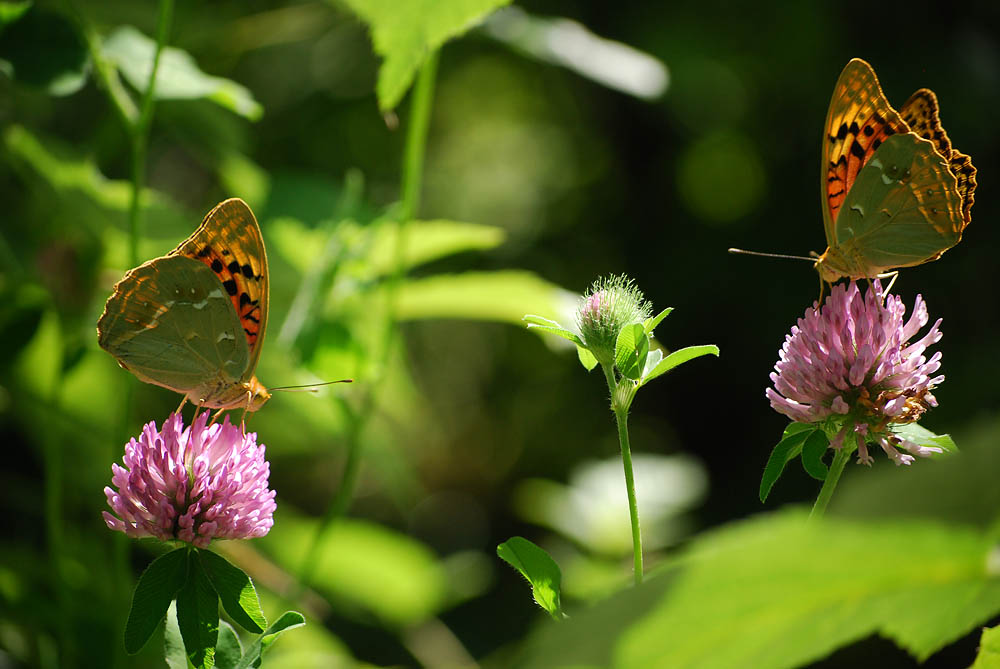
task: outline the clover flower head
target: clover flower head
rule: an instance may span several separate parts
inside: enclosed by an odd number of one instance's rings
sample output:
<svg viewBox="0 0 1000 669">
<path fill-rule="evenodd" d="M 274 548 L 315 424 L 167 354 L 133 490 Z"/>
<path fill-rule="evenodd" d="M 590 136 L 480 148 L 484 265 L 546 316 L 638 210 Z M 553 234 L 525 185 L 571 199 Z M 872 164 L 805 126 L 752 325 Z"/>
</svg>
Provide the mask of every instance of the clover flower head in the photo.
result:
<svg viewBox="0 0 1000 669">
<path fill-rule="evenodd" d="M 269 465 L 265 459 L 265 446 L 256 444 L 256 433 L 246 434 L 226 417 L 224 422 L 208 425 L 208 412 L 202 412 L 187 429 L 179 412 L 170 415 L 159 432 L 154 421 L 145 425 L 138 440 L 133 438 L 125 447 L 124 467 L 112 464 L 112 486 L 103 489 L 114 515 L 106 511 L 102 515 L 109 528 L 123 532 L 130 537 L 155 537 L 162 540 L 179 540 L 204 548 L 214 539 L 243 539 L 265 536 L 272 526 L 275 493 L 268 488 Z"/>
<path fill-rule="evenodd" d="M 587 347 L 602 364 L 610 364 L 614 361 L 617 338 L 622 329 L 630 323 L 641 322 L 650 317 L 653 308 L 632 281 L 626 277 L 613 275 L 596 280 L 582 299 L 576 315 L 576 320 L 581 336 Z"/>
<path fill-rule="evenodd" d="M 863 297 L 855 282 L 835 286 L 823 306 L 816 304 L 805 312 L 787 336 L 774 371 L 769 375 L 775 387 L 765 389 L 772 408 L 799 423 L 822 423 L 833 436 L 830 448 L 841 449 L 848 437 L 854 438 L 858 448 L 858 462 L 870 465 L 873 461 L 865 444 L 876 442 L 897 465 L 913 463 L 915 456 L 925 457 L 942 449 L 917 445 L 894 434 L 890 426 L 916 422 L 927 409 L 938 404 L 931 390 L 945 379 L 943 375 L 934 376 L 941 366 L 941 352 L 926 357 L 927 348 L 941 339 L 940 319 L 919 339 L 913 339 L 929 320 L 926 305 L 918 294 L 909 320 L 904 320 L 905 306 L 898 296 L 885 294 L 877 279 Z"/>
</svg>

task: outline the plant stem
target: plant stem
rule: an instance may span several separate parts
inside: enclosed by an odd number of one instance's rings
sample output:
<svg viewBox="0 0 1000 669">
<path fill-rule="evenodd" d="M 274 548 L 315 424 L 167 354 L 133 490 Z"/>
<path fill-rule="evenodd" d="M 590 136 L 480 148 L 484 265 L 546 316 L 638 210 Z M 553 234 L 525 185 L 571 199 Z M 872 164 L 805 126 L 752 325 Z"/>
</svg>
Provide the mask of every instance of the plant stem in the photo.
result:
<svg viewBox="0 0 1000 669">
<path fill-rule="evenodd" d="M 632 396 L 618 391 L 613 365 L 601 365 L 611 394 L 613 411 L 615 415 L 618 430 L 628 501 L 633 543 L 633 563 L 635 584 L 641 584 L 643 577 L 643 561 L 640 529 L 630 445 L 627 422 L 629 405 Z"/>
<path fill-rule="evenodd" d="M 310 584 L 324 539 L 332 526 L 349 509 L 360 469 L 363 431 L 376 405 L 376 392 L 384 377 L 396 330 L 396 300 L 406 269 L 406 231 L 408 223 L 417 215 L 422 185 L 423 167 L 438 59 L 437 51 L 429 55 L 420 70 L 411 99 L 411 109 L 403 160 L 400 209 L 396 229 L 393 269 L 386 286 L 386 305 L 383 332 L 379 347 L 372 352 L 373 372 L 362 394 L 358 410 L 350 414 L 350 426 L 347 433 L 347 457 L 339 486 L 316 530 L 300 569 L 297 597 Z"/>
<path fill-rule="evenodd" d="M 812 509 L 809 517 L 818 519 L 823 516 L 845 466 L 851 456 L 852 450 L 845 447 L 835 450 L 835 455 L 820 492 Z"/>
<path fill-rule="evenodd" d="M 615 410 L 615 416 L 617 421 L 629 508 L 633 545 L 634 580 L 636 584 L 641 584 L 643 577 L 643 562 L 641 538 L 632 462 L 627 423 L 627 410 Z"/>
</svg>

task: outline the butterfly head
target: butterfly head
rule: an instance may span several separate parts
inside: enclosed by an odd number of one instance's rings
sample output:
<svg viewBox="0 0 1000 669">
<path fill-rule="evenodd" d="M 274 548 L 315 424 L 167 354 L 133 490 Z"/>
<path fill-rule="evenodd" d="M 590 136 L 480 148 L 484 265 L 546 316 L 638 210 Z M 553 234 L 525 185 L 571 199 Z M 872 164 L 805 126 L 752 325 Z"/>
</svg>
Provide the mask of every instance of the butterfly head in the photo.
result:
<svg viewBox="0 0 1000 669">
<path fill-rule="evenodd" d="M 247 406 L 247 411 L 254 412 L 260 409 L 270 398 L 271 394 L 266 387 L 257 380 L 255 375 L 246 384 L 246 389 L 249 396 L 249 400 Z"/>
</svg>

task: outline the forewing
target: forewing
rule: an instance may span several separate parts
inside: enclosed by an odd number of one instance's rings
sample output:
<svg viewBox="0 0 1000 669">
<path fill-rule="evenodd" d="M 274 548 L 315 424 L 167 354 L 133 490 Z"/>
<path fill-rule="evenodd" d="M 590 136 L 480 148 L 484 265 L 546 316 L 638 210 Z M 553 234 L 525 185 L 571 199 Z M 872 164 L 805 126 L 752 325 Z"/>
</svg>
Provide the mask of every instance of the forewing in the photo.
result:
<svg viewBox="0 0 1000 669">
<path fill-rule="evenodd" d="M 860 171 L 887 138 L 895 134 L 908 132 L 908 128 L 900 116 L 889 104 L 881 89 L 873 69 L 862 59 L 853 59 L 846 66 L 836 84 L 825 125 L 823 149 L 822 189 L 824 224 L 828 245 L 833 246 L 837 236 L 835 230 L 841 208 Z"/>
<path fill-rule="evenodd" d="M 857 175 L 856 181 L 844 202 L 836 226 L 836 244 L 842 253 L 864 269 L 864 275 L 873 276 L 888 269 L 916 265 L 936 258 L 959 241 L 965 224 L 962 215 L 963 202 L 957 191 L 956 178 L 949 169 L 949 165 L 931 142 L 909 133 L 890 136 Z"/>
<path fill-rule="evenodd" d="M 258 223 L 248 205 L 239 198 L 231 198 L 217 205 L 206 217 L 200 227 L 171 253 L 196 259 L 210 268 L 226 292 L 239 318 L 251 359 L 241 380 L 252 378 L 259 356 L 267 324 L 269 284 L 265 248 Z"/>
<path fill-rule="evenodd" d="M 240 379 L 248 366 L 249 352 L 241 327 L 227 295 L 213 272 L 203 264 L 183 256 L 172 255 L 152 260 L 128 272 L 116 286 L 98 323 L 99 344 L 141 380 L 185 393 L 218 379 L 233 381 Z"/>
</svg>

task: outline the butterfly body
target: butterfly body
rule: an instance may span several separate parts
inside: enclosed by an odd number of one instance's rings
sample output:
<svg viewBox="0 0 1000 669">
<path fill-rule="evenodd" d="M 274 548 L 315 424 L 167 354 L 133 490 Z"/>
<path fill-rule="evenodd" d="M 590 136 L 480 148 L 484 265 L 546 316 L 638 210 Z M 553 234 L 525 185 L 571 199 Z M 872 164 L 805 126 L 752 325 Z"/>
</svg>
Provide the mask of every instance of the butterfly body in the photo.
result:
<svg viewBox="0 0 1000 669">
<path fill-rule="evenodd" d="M 858 278 L 872 277 L 892 269 L 917 265 L 935 259 L 959 242 L 969 220 L 977 174 L 968 156 L 955 150 L 940 124 L 936 95 L 927 89 L 917 90 L 898 112 L 889 105 L 870 66 L 864 60 L 852 59 L 845 68 L 837 82 L 827 119 L 823 145 L 822 191 L 824 224 L 828 248 L 815 262 L 822 279 L 831 283 L 841 277 Z"/>
<path fill-rule="evenodd" d="M 149 261 L 127 272 L 115 288 L 98 323 L 98 344 L 114 356 L 121 366 L 143 381 L 175 390 L 200 407 L 258 410 L 271 396 L 254 374 L 266 326 L 268 289 L 267 262 L 259 227 L 248 206 L 240 199 L 229 199 L 212 210 L 195 233 L 167 255 Z"/>
</svg>

